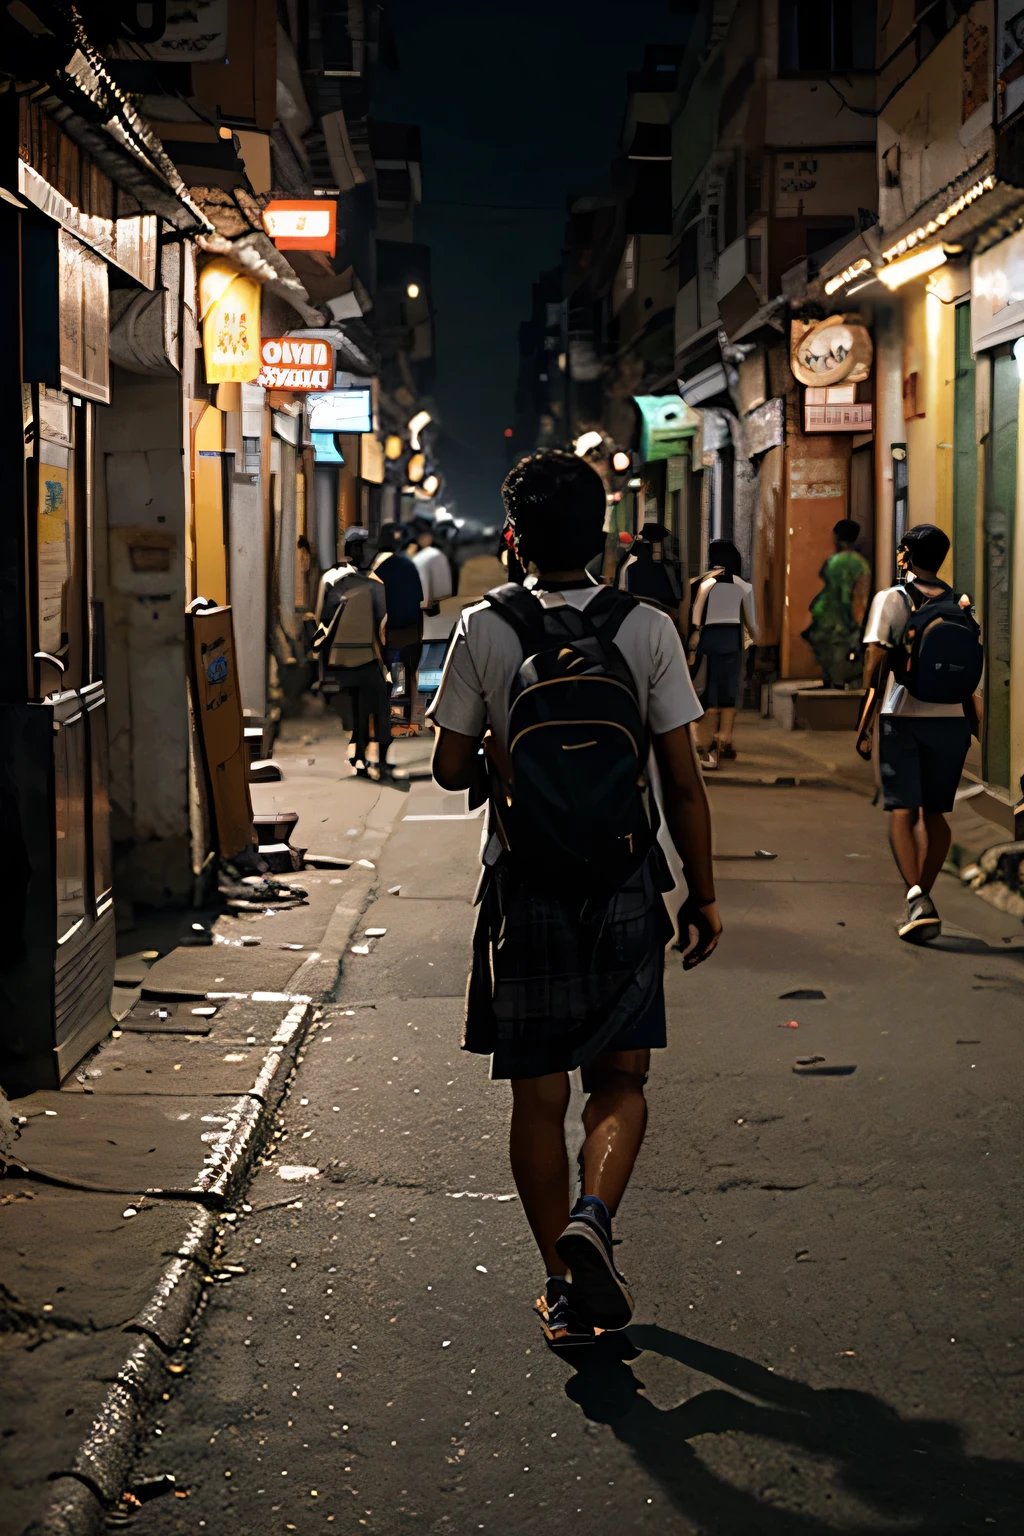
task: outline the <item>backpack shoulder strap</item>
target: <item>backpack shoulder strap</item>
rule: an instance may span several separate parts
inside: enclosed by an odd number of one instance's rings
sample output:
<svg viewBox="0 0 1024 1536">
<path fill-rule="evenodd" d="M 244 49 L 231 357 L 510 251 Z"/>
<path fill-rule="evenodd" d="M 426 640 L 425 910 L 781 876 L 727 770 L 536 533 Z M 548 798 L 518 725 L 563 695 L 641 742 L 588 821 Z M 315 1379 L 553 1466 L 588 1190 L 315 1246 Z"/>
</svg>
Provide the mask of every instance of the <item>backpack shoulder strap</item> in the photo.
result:
<svg viewBox="0 0 1024 1536">
<path fill-rule="evenodd" d="M 492 590 L 485 595 L 485 600 L 514 630 L 526 655 L 542 647 L 545 641 L 543 611 L 537 599 L 528 591 L 516 583 L 507 583 Z"/>
<path fill-rule="evenodd" d="M 618 631 L 626 617 L 639 605 L 640 601 L 635 595 L 610 587 L 602 587 L 597 594 L 580 613 L 585 623 L 605 647 L 613 645 Z"/>
</svg>

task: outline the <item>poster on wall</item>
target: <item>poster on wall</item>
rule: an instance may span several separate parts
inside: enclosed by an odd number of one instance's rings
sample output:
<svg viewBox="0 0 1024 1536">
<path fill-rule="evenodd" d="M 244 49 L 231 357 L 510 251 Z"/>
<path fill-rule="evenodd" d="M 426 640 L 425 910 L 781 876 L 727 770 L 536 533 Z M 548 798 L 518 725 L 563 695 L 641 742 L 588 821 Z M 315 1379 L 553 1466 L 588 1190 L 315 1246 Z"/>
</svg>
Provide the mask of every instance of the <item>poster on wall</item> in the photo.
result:
<svg viewBox="0 0 1024 1536">
<path fill-rule="evenodd" d="M 996 69 L 997 119 L 1001 122 L 1011 117 L 1024 102 L 1024 4 L 1019 0 L 997 0 L 996 13 Z"/>
<path fill-rule="evenodd" d="M 990 55 L 988 26 L 972 20 L 969 16 L 964 19 L 962 51 L 962 90 L 961 123 L 966 123 L 973 113 L 989 101 Z"/>
<path fill-rule="evenodd" d="M 52 655 L 57 653 L 64 641 L 66 593 L 71 565 L 69 512 L 70 482 L 70 450 L 44 441 L 40 445 L 40 462 L 38 468 L 38 502 L 36 532 L 36 545 L 38 600 L 38 648 Z"/>
<path fill-rule="evenodd" d="M 1000 242 L 971 259 L 971 315 L 972 349 L 975 353 L 1024 334 L 1024 230 Z"/>
<path fill-rule="evenodd" d="M 200 313 L 203 325 L 203 351 L 207 382 L 253 382 L 261 372 L 260 344 L 260 285 L 255 279 L 239 272 L 225 261 L 215 260 L 204 267 L 199 278 Z"/>
</svg>

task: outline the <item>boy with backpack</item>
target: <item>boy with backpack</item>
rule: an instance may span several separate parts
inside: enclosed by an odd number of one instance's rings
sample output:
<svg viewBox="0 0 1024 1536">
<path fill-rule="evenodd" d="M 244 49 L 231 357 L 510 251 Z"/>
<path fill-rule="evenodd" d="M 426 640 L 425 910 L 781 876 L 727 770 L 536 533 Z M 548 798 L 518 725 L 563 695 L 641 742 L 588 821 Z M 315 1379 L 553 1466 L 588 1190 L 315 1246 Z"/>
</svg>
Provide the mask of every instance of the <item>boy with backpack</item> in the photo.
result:
<svg viewBox="0 0 1024 1536">
<path fill-rule="evenodd" d="M 856 750 L 867 759 L 871 756 L 874 718 L 878 709 L 879 768 L 886 812 L 890 813 L 890 843 L 897 866 L 907 885 L 907 911 L 897 933 L 907 942 L 926 943 L 941 933 L 941 922 L 930 893 L 950 849 L 951 832 L 945 815 L 952 810 L 972 733 L 977 734 L 979 724 L 973 695 L 982 677 L 983 655 L 979 628 L 966 597 L 958 599 L 937 573 L 950 549 L 949 537 L 935 525 L 919 524 L 909 530 L 897 550 L 897 564 L 906 581 L 876 594 L 867 620 L 865 682 L 868 690 Z"/>
<path fill-rule="evenodd" d="M 516 556 L 538 581 L 533 590 L 509 583 L 462 613 L 431 714 L 438 729 L 433 776 L 444 789 L 478 789 L 486 766 L 491 806 L 462 1048 L 492 1056 L 491 1077 L 512 1080 L 510 1151 L 513 1175 L 549 1279 L 538 1306 L 549 1342 L 557 1346 L 592 1342 L 595 1328 L 624 1328 L 634 1305 L 613 1258 L 612 1223 L 643 1140 L 647 1115 L 644 1091 L 652 1049 L 665 1047 L 664 948 L 673 933 L 662 895 L 673 884 L 657 839 L 658 805 L 650 790 L 652 745 L 666 827 L 682 860 L 689 893 L 679 913 L 679 941 L 687 970 L 712 954 L 721 931 L 715 903 L 709 810 L 688 727 L 700 715 L 677 630 L 669 616 L 589 577 L 584 567 L 604 542 L 605 491 L 595 471 L 574 454 L 552 449 L 521 461 L 501 490 Z M 569 1071 L 581 1066 L 586 1094 L 580 1198 L 571 1210 L 564 1121 L 569 1101 Z"/>
</svg>

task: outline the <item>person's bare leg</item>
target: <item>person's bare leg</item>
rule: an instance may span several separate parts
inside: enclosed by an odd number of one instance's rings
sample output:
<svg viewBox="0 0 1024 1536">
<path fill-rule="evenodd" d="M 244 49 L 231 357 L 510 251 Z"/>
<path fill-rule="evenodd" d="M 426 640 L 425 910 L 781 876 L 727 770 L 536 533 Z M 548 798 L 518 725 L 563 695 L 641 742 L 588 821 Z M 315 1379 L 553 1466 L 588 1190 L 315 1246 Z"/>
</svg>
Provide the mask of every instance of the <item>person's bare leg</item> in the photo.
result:
<svg viewBox="0 0 1024 1536">
<path fill-rule="evenodd" d="M 581 1155 L 583 1194 L 599 1197 L 612 1217 L 617 1210 L 643 1141 L 647 1122 L 647 1107 L 644 1090 L 650 1059 L 650 1050 L 606 1052 L 587 1073 L 593 1087 L 582 1115 L 586 1136 Z"/>
<path fill-rule="evenodd" d="M 719 718 L 719 709 L 713 707 L 706 710 L 704 714 L 695 724 L 694 733 L 697 746 L 699 750 L 706 753 L 712 749 L 718 728 Z"/>
<path fill-rule="evenodd" d="M 569 1220 L 569 1172 L 564 1130 L 564 1123 L 570 1095 L 568 1073 L 555 1073 L 536 1078 L 512 1080 L 513 1106 L 510 1133 L 510 1157 L 513 1176 L 523 1207 L 549 1276 L 566 1274 L 567 1266 L 558 1256 L 555 1244 Z"/>
<path fill-rule="evenodd" d="M 731 746 L 732 742 L 736 709 L 732 708 L 722 708 L 719 713 L 719 723 L 717 733 L 717 739 L 721 745 Z"/>
<path fill-rule="evenodd" d="M 923 892 L 929 893 L 946 860 L 951 843 L 951 829 L 943 814 L 935 812 L 923 812 L 922 821 L 926 837 L 926 851 L 920 866 L 919 883 Z"/>
<path fill-rule="evenodd" d="M 920 855 L 915 835 L 915 824 L 919 814 L 916 808 L 912 810 L 896 809 L 889 813 L 889 840 L 895 861 L 908 889 L 920 883 Z"/>
</svg>

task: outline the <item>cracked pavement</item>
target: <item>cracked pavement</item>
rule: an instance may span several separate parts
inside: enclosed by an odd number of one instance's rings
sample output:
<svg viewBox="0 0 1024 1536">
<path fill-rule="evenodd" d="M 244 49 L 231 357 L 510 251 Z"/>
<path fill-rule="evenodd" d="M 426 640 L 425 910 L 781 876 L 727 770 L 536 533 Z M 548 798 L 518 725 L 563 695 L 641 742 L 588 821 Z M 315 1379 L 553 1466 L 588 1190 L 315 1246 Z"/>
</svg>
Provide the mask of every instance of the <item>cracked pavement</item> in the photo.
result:
<svg viewBox="0 0 1024 1536">
<path fill-rule="evenodd" d="M 980 1533 L 1014 1529 L 1024 1492 L 1019 1460 L 1020 1306 L 1012 1269 L 1019 1207 L 1019 1023 L 1024 982 L 1019 925 L 944 878 L 937 896 L 947 927 L 939 949 L 901 946 L 893 929 L 902 900 L 879 811 L 845 790 L 712 788 L 725 938 L 712 962 L 688 975 L 669 957 L 669 1049 L 653 1061 L 650 1130 L 617 1226 L 621 1264 L 638 1296 L 635 1327 L 571 1361 L 550 1354 L 529 1308 L 543 1281 L 506 1163 L 507 1085 L 488 1083 L 486 1062 L 458 1051 L 479 821 L 401 823 L 380 854 L 378 896 L 361 926 L 387 928 L 346 959 L 339 990 L 312 1033 L 279 1116 L 280 1135 L 226 1238 L 223 1260 L 241 1269 L 210 1291 L 194 1344 L 136 1471 L 140 1477 L 171 1471 L 184 1498 L 157 1498 L 133 1513 L 137 1536 L 177 1532 L 488 1531 L 505 1536 L 551 1528 L 781 1536 L 879 1532 Z M 803 1077 L 792 1064 L 811 1053 L 845 1073 Z"/>
</svg>

